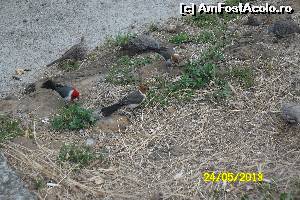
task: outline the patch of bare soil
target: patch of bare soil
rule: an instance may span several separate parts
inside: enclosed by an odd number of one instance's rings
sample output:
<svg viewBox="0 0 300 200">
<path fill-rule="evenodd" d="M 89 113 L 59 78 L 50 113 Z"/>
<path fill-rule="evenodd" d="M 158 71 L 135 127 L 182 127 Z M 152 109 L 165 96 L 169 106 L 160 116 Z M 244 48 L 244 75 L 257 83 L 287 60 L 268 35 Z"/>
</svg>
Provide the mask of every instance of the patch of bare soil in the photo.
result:
<svg viewBox="0 0 300 200">
<path fill-rule="evenodd" d="M 300 198 L 299 184 L 300 180 L 300 145 L 299 126 L 292 126 L 284 122 L 280 114 L 280 107 L 283 102 L 299 102 L 300 46 L 300 35 L 293 35 L 277 41 L 267 33 L 267 27 L 276 16 L 261 17 L 262 25 L 255 27 L 242 25 L 247 16 L 243 16 L 231 22 L 228 28 L 229 34 L 234 36 L 230 44 L 225 49 L 225 61 L 220 64 L 222 68 L 229 69 L 233 67 L 250 68 L 254 71 L 254 86 L 248 89 L 243 88 L 240 83 L 230 82 L 233 93 L 223 104 L 214 104 L 205 100 L 207 95 L 214 93 L 211 88 L 199 90 L 190 102 L 179 102 L 175 101 L 165 108 L 159 106 L 147 107 L 136 110 L 134 115 L 126 116 L 117 113 L 110 118 L 100 120 L 94 128 L 81 131 L 54 132 L 44 118 L 50 118 L 63 106 L 63 102 L 54 92 L 42 89 L 38 86 L 43 80 L 36 82 L 37 90 L 18 99 L 12 98 L 0 101 L 0 109 L 21 119 L 24 127 L 28 128 L 33 133 L 31 137 L 21 137 L 3 145 L 3 149 L 10 162 L 33 191 L 42 199 L 199 199 L 239 199 L 244 196 L 254 199 L 274 197 L 279 199 L 280 194 L 292 192 L 295 199 Z M 54 77 L 58 82 L 73 83 L 82 93 L 81 101 L 84 107 L 98 110 L 103 106 L 113 103 L 135 87 L 133 86 L 116 86 L 105 82 L 106 71 L 113 65 L 120 54 L 118 48 L 103 46 L 95 50 L 91 58 L 84 62 L 79 70 Z M 96 161 L 89 166 L 77 171 L 70 165 L 62 167 L 57 161 L 60 146 L 64 143 L 72 142 L 84 144 L 87 138 L 93 137 L 98 143 L 93 148 L 97 151 L 105 147 L 109 153 L 107 158 L 110 162 L 108 166 Z M 263 184 L 239 182 L 233 184 L 207 183 L 203 181 L 202 173 L 210 171 L 229 172 L 263 172 L 264 179 Z M 195 57 L 205 48 L 205 44 L 188 43 L 175 48 L 186 61 Z M 140 69 L 139 76 L 146 78 L 169 72 L 164 68 L 162 62 L 155 62 Z M 40 177 L 46 182 L 51 180 L 59 184 L 59 187 L 36 189 L 33 182 Z M 190 27 L 179 20 L 180 28 L 191 34 L 203 31 L 198 28 Z M 171 34 L 165 30 L 152 33 L 154 37 L 166 41 Z M 292 16 L 295 21 L 300 22 L 299 10 Z M 180 67 L 173 76 L 180 76 Z M 299 6 L 299 2 L 293 1 L 295 7 Z M 171 19 L 170 24 L 178 20 Z"/>
</svg>

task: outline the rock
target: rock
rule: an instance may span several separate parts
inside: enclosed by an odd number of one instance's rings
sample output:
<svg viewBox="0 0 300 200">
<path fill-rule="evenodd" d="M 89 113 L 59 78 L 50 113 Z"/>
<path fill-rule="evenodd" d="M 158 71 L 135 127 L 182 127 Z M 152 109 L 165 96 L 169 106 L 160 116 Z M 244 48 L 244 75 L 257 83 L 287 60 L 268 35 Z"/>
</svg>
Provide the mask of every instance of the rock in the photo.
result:
<svg viewBox="0 0 300 200">
<path fill-rule="evenodd" d="M 27 190 L 21 180 L 16 174 L 7 164 L 6 159 L 2 153 L 0 153 L 0 177 L 1 175 L 0 184 L 0 199 L 11 199 L 26 200 L 30 200 L 37 199 L 36 197 Z"/>
<path fill-rule="evenodd" d="M 119 130 L 120 129 L 125 129 L 128 124 L 129 126 L 129 120 L 127 117 L 118 115 L 111 115 L 113 116 L 103 118 L 98 121 L 97 122 L 95 126 L 94 131 L 99 132 L 99 131 L 104 132 L 114 132 Z"/>
<path fill-rule="evenodd" d="M 269 27 L 268 31 L 269 33 L 273 33 L 277 38 L 282 38 L 288 36 L 290 34 L 296 33 L 300 33 L 300 29 L 299 25 L 294 22 L 294 21 L 286 19 L 282 20 L 283 19 L 276 21 Z"/>
<path fill-rule="evenodd" d="M 3 100 L 12 100 L 16 101 L 19 99 L 14 95 L 10 95 L 6 96 Z"/>
<path fill-rule="evenodd" d="M 92 147 L 93 146 L 97 143 L 96 142 L 93 138 L 87 138 L 86 142 L 86 146 Z"/>
<path fill-rule="evenodd" d="M 150 200 L 163 200 L 163 194 L 160 192 L 156 192 L 154 193 L 150 196 Z"/>
<path fill-rule="evenodd" d="M 290 123 L 300 123 L 300 104 L 292 103 L 284 103 L 282 106 L 282 115 L 285 120 Z"/>
<path fill-rule="evenodd" d="M 166 27 L 166 31 L 170 33 L 174 33 L 178 32 L 178 26 L 174 24 L 171 24 Z"/>
<path fill-rule="evenodd" d="M 26 72 L 24 71 L 26 70 L 22 69 L 19 68 L 15 70 L 16 75 L 18 75 L 19 76 L 24 74 Z"/>
</svg>

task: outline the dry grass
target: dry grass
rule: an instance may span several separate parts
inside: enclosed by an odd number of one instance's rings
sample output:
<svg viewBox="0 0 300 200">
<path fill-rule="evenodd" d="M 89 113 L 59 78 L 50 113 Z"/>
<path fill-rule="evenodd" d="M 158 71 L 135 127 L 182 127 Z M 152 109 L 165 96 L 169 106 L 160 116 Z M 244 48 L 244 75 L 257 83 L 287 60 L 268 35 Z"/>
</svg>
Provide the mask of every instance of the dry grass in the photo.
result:
<svg viewBox="0 0 300 200">
<path fill-rule="evenodd" d="M 153 106 L 146 106 L 136 111 L 136 115 L 130 117 L 131 124 L 125 129 L 113 132 L 107 132 L 96 129 L 86 129 L 84 133 L 74 132 L 57 133 L 49 129 L 48 125 L 38 122 L 36 131 L 34 128 L 34 150 L 12 142 L 3 145 L 5 154 L 9 157 L 10 164 L 14 166 L 33 191 L 33 180 L 37 177 L 42 177 L 46 180 L 52 180 L 60 186 L 51 188 L 43 188 L 36 192 L 40 199 L 119 199 L 148 199 L 155 194 L 162 193 L 164 199 L 240 199 L 246 195 L 251 199 L 279 199 L 280 194 L 292 192 L 298 199 L 300 176 L 300 148 L 299 126 L 290 126 L 283 121 L 280 115 L 281 102 L 292 101 L 299 102 L 299 97 L 294 94 L 292 77 L 300 72 L 299 68 L 300 36 L 296 35 L 276 43 L 272 43 L 272 38 L 265 33 L 266 26 L 258 27 L 249 27 L 241 26 L 239 20 L 230 24 L 231 34 L 235 36 L 226 52 L 225 61 L 220 64 L 222 68 L 241 67 L 251 68 L 254 73 L 254 85 L 248 89 L 238 82 L 230 81 L 232 96 L 222 102 L 207 101 L 207 97 L 214 95 L 215 88 L 209 86 L 196 92 L 190 102 L 171 101 L 169 106 L 163 107 L 158 104 Z M 74 165 L 61 165 L 57 160 L 59 148 L 51 147 L 54 141 L 83 143 L 87 137 L 92 137 L 98 142 L 93 150 L 97 151 L 104 147 L 108 150 L 109 166 L 97 161 L 78 171 Z M 114 102 L 119 98 L 135 87 L 133 86 L 117 86 L 105 83 L 103 77 L 99 77 L 88 85 L 89 90 L 83 94 L 83 107 L 95 109 Z M 233 185 L 204 183 L 202 173 L 209 171 L 253 172 L 263 172 L 265 179 L 264 184 L 254 183 L 237 183 Z M 186 44 L 186 49 L 176 49 L 188 58 L 195 58 L 200 49 L 206 48 L 207 44 Z M 158 37 L 165 40 L 169 38 L 168 33 L 152 33 Z M 247 54 L 247 59 L 237 59 L 238 54 Z M 190 34 L 197 32 L 197 28 L 192 28 Z M 245 38 L 252 38 L 245 46 Z M 247 45 L 246 51 L 237 51 Z M 261 52 L 271 52 L 267 56 Z M 255 49 L 256 45 L 261 46 L 261 49 Z M 96 62 L 90 64 L 96 66 Z M 236 51 L 231 51 L 233 47 Z"/>
</svg>

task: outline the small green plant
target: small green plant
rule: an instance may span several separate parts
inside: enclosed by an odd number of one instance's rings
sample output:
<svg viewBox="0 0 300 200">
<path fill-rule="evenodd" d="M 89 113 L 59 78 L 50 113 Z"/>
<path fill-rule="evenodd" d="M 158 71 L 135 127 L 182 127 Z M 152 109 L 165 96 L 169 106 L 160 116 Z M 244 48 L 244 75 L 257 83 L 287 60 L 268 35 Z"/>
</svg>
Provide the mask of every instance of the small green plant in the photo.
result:
<svg viewBox="0 0 300 200">
<path fill-rule="evenodd" d="M 191 41 L 189 34 L 188 34 L 184 32 L 177 34 L 173 36 L 171 36 L 171 39 L 170 37 L 169 42 L 175 44 L 179 44 L 186 43 Z"/>
<path fill-rule="evenodd" d="M 207 63 L 202 66 L 198 64 L 200 63 L 194 62 L 190 62 L 192 63 L 187 64 L 185 68 L 185 71 L 181 78 L 176 84 L 181 86 L 181 88 L 187 89 L 185 88 L 197 89 L 201 88 L 206 85 L 215 78 L 216 69 L 215 65 L 211 63 Z"/>
<path fill-rule="evenodd" d="M 215 44 L 215 43 L 217 40 L 215 33 L 212 31 L 204 30 L 206 31 L 204 31 L 199 35 L 195 38 L 195 41 L 198 43 L 208 43 Z"/>
<path fill-rule="evenodd" d="M 43 178 L 38 178 L 34 180 L 34 186 L 36 190 L 40 190 L 44 188 L 46 185 L 46 184 Z"/>
<path fill-rule="evenodd" d="M 281 193 L 280 196 L 280 200 L 293 200 L 292 194 L 290 193 Z"/>
<path fill-rule="evenodd" d="M 143 57 L 131 58 L 128 56 L 124 56 L 118 59 L 116 63 L 110 70 L 107 75 L 106 80 L 107 81 L 114 84 L 121 85 L 125 85 L 132 84 L 136 83 L 140 81 L 136 76 L 135 72 L 138 67 L 148 64 L 152 63 L 152 61 L 150 57 Z"/>
<path fill-rule="evenodd" d="M 245 88 L 249 88 L 253 86 L 254 84 L 254 73 L 252 69 L 250 68 L 239 68 L 235 67 L 229 72 L 232 77 L 236 78 L 242 83 Z"/>
<path fill-rule="evenodd" d="M 249 198 L 247 194 L 244 194 L 241 198 L 241 200 L 249 200 Z"/>
<path fill-rule="evenodd" d="M 130 33 L 126 33 L 128 34 L 119 34 L 116 36 L 114 44 L 118 46 L 123 46 L 127 44 L 128 44 L 129 40 L 133 37 L 134 37 L 134 34 Z"/>
<path fill-rule="evenodd" d="M 85 146 L 81 146 L 73 144 L 64 144 L 61 148 L 59 154 L 59 158 L 58 156 L 59 161 L 63 162 L 67 161 L 72 163 L 77 164 L 81 167 L 87 166 L 91 162 L 96 159 L 100 157 L 95 154 L 89 147 Z"/>
<path fill-rule="evenodd" d="M 65 71 L 70 72 L 68 71 L 73 71 L 79 69 L 80 64 L 79 63 L 78 61 L 72 60 L 67 59 L 67 60 L 64 61 L 60 63 L 58 67 L 62 70 Z"/>
<path fill-rule="evenodd" d="M 60 111 L 59 115 L 54 117 L 52 121 L 52 127 L 57 130 L 66 129 L 73 130 L 77 130 L 89 127 L 95 123 L 95 120 L 92 115 L 92 111 L 85 109 L 81 107 L 77 104 L 73 104 L 65 107 Z"/>
<path fill-rule="evenodd" d="M 213 95 L 214 99 L 217 99 L 215 100 L 220 101 L 226 99 L 231 96 L 231 89 L 227 81 L 221 80 L 222 81 L 218 81 L 218 89 Z"/>
<path fill-rule="evenodd" d="M 198 14 L 198 12 L 196 16 L 194 16 L 186 17 L 186 22 L 189 24 L 199 27 L 207 27 L 218 26 L 219 24 L 219 20 L 217 15 L 215 14 L 208 14 L 202 13 L 204 14 Z"/>
<path fill-rule="evenodd" d="M 148 28 L 150 32 L 154 32 L 159 30 L 158 26 L 154 23 L 152 23 L 148 26 L 150 27 Z"/>
<path fill-rule="evenodd" d="M 0 114 L 0 142 L 3 142 L 14 138 L 22 134 L 22 129 L 20 128 L 19 121 L 13 119 L 7 116 L 3 115 Z"/>
<path fill-rule="evenodd" d="M 217 62 L 224 59 L 224 55 L 219 46 L 216 45 L 216 46 L 211 47 L 207 49 L 207 50 L 202 53 L 200 60 L 201 63 L 212 62 Z"/>
</svg>

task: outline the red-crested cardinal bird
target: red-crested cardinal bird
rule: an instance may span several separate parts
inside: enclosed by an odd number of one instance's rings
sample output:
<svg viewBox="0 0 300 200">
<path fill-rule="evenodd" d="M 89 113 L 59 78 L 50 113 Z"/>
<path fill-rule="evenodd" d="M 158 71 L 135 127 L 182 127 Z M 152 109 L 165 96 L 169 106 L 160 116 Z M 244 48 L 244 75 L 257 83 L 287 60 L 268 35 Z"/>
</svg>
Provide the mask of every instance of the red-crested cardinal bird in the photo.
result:
<svg viewBox="0 0 300 200">
<path fill-rule="evenodd" d="M 146 96 L 146 92 L 148 91 L 148 87 L 145 85 L 140 85 L 138 90 L 132 92 L 127 95 L 120 100 L 116 103 L 110 106 L 102 108 L 101 111 L 103 116 L 109 116 L 113 113 L 119 109 L 124 106 L 131 108 L 135 108 L 137 107 L 145 100 Z"/>
<path fill-rule="evenodd" d="M 74 101 L 75 99 L 79 99 L 80 94 L 79 93 L 76 89 L 70 86 L 66 86 L 56 83 L 55 82 L 51 80 L 48 80 L 42 84 L 41 88 L 51 89 L 55 91 L 67 102 Z"/>
<path fill-rule="evenodd" d="M 47 67 L 48 67 L 54 64 L 68 59 L 72 60 L 79 61 L 83 60 L 87 56 L 88 50 L 85 39 L 82 35 L 80 43 L 74 45 L 61 56 L 61 57 L 47 65 Z"/>
</svg>

